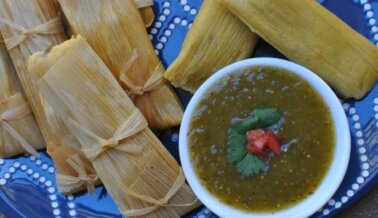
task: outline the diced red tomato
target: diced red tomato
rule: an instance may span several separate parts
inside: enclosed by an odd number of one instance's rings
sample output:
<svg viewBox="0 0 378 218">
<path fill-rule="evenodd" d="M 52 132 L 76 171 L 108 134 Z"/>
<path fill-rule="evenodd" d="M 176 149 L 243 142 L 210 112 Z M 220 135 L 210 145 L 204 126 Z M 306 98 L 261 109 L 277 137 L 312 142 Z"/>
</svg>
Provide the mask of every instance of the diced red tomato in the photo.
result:
<svg viewBox="0 0 378 218">
<path fill-rule="evenodd" d="M 269 130 L 265 131 L 260 129 L 256 130 L 252 130 L 246 133 L 247 143 L 247 150 L 252 153 L 258 155 L 264 155 L 266 154 L 265 150 L 269 148 L 270 149 L 277 155 L 279 155 L 281 150 L 280 145 L 276 136 L 273 131 Z"/>
<path fill-rule="evenodd" d="M 270 131 L 267 131 L 265 136 L 266 140 L 266 146 L 270 148 L 276 155 L 279 155 L 281 150 L 281 148 L 276 135 L 275 135 L 273 131 L 269 130 Z"/>
<path fill-rule="evenodd" d="M 260 149 L 256 147 L 251 145 L 247 145 L 247 150 L 252 153 L 258 155 L 260 155 L 265 156 L 266 154 L 264 150 L 262 149 Z"/>
</svg>

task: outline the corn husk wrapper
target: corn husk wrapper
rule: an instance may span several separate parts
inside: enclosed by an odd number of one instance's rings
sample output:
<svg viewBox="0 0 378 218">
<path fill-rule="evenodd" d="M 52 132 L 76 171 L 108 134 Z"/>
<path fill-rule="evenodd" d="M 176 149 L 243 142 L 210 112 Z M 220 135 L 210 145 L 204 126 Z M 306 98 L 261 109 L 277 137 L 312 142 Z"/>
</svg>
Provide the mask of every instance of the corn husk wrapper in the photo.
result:
<svg viewBox="0 0 378 218">
<path fill-rule="evenodd" d="M 186 184 L 181 170 L 178 164 L 147 126 L 146 121 L 115 79 L 110 71 L 88 44 L 83 37 L 79 36 L 53 48 L 49 55 L 41 53 L 33 55 L 30 59 L 30 66 L 32 71 L 44 68 L 47 61 L 50 68 L 45 70 L 45 74 L 38 83 L 42 93 L 53 107 L 60 115 L 66 117 L 65 121 L 71 133 L 80 141 L 84 154 L 90 159 L 107 190 L 125 216 L 168 217 L 178 217 L 194 209 L 198 204 L 195 196 Z M 54 64 L 50 63 L 50 58 L 56 60 Z"/>
<path fill-rule="evenodd" d="M 183 113 L 181 103 L 171 87 L 163 78 L 164 69 L 156 55 L 147 33 L 140 15 L 133 0 L 59 0 L 60 5 L 72 28 L 73 33 L 83 35 L 91 46 L 105 63 L 124 88 L 134 100 L 135 105 L 140 109 L 148 121 L 150 128 L 157 129 L 162 129 L 172 127 L 180 124 Z"/>
<path fill-rule="evenodd" d="M 152 7 L 153 5 L 153 0 L 135 0 L 136 5 L 139 10 L 143 20 L 145 27 L 150 27 L 153 22 L 155 15 Z"/>
<path fill-rule="evenodd" d="M 178 57 L 168 68 L 164 75 L 174 86 L 179 87 L 191 92 L 195 92 L 202 83 L 215 72 L 224 67 L 234 62 L 251 56 L 256 44 L 258 40 L 258 36 L 251 31 L 248 27 L 230 12 L 216 0 L 205 0 L 202 5 L 196 18 L 184 41 Z"/>
<path fill-rule="evenodd" d="M 272 0 L 221 0 L 221 2 L 250 27 L 254 31 L 290 59 L 301 64 L 315 72 L 326 81 L 344 98 L 353 98 L 360 99 L 371 89 L 378 79 L 378 50 L 373 44 L 315 1 L 311 0 L 282 0 L 278 1 Z"/>
<path fill-rule="evenodd" d="M 15 156 L 19 154 L 28 153 L 37 156 L 39 156 L 36 150 L 45 148 L 45 143 L 34 116 L 31 112 L 30 108 L 22 93 L 19 85 L 9 56 L 5 46 L 2 42 L 3 40 L 0 33 L 0 158 L 7 158 Z M 6 113 L 19 109 L 24 111 L 17 116 L 13 111 L 13 119 L 7 119 Z"/>
<path fill-rule="evenodd" d="M 153 0 L 135 0 L 135 3 L 142 17 L 144 23 L 146 27 L 150 27 L 153 22 L 155 15 L 152 7 L 153 5 Z M 65 31 L 65 32 L 68 38 L 71 38 L 72 36 L 72 30 L 70 25 L 65 16 L 63 14 L 62 19 L 63 24 Z"/>
<path fill-rule="evenodd" d="M 58 14 L 59 8 L 56 1 L 46 0 L 0 0 L 0 30 L 22 85 L 31 108 L 41 129 L 42 134 L 46 142 L 48 152 L 55 164 L 57 175 L 61 175 L 57 179 L 59 188 L 62 192 L 71 193 L 87 189 L 93 191 L 93 182 L 87 180 L 85 173 L 91 176 L 95 173 L 92 165 L 85 158 L 81 152 L 79 143 L 66 131 L 61 119 L 56 117 L 55 113 L 49 105 L 41 97 L 37 86 L 34 79 L 27 69 L 29 56 L 38 51 L 45 51 L 51 46 L 62 42 L 66 39 L 60 19 Z M 78 173 L 78 167 L 73 167 L 71 162 L 77 163 L 77 154 L 81 157 L 80 163 L 84 163 Z M 74 179 L 80 178 L 75 183 L 69 184 Z M 63 177 L 64 181 L 60 178 Z"/>
</svg>

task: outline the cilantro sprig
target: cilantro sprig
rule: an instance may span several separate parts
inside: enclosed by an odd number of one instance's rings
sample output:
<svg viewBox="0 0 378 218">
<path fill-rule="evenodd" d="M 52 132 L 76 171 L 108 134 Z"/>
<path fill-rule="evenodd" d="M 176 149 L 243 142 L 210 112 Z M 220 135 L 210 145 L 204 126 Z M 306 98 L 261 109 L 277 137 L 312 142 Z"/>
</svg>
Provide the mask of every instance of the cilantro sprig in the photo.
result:
<svg viewBox="0 0 378 218">
<path fill-rule="evenodd" d="M 263 108 L 261 109 L 256 109 L 252 111 L 252 117 L 247 118 L 234 124 L 233 128 L 229 130 L 228 135 L 228 140 L 227 142 L 228 146 L 227 161 L 235 165 L 237 172 L 247 177 L 257 174 L 265 169 L 265 163 L 257 156 L 249 152 L 246 147 L 247 142 L 246 137 L 246 133 L 251 130 L 265 128 L 270 126 L 276 123 L 280 120 L 281 116 L 280 112 L 275 108 Z"/>
</svg>

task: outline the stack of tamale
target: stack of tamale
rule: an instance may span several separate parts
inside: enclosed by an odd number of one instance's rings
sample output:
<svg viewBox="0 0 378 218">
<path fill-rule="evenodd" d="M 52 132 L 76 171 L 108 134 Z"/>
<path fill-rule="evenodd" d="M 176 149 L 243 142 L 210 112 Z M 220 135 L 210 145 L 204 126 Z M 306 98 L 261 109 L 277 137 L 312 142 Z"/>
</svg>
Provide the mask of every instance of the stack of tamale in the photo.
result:
<svg viewBox="0 0 378 218">
<path fill-rule="evenodd" d="M 326 81 L 343 97 L 361 99 L 375 85 L 378 80 L 378 48 L 361 35 L 346 24 L 314 0 L 220 0 L 220 2 L 238 17 L 255 32 L 263 38 L 286 56 L 292 60 L 307 67 L 316 73 Z"/>
<path fill-rule="evenodd" d="M 71 27 L 74 34 L 80 34 L 85 37 L 90 45 L 104 62 L 124 88 L 134 100 L 135 105 L 139 108 L 148 121 L 150 128 L 161 129 L 179 125 L 183 114 L 182 107 L 178 98 L 171 87 L 163 78 L 164 69 L 157 56 L 151 43 L 145 28 L 140 14 L 133 0 L 59 0 L 62 9 Z"/>
<path fill-rule="evenodd" d="M 59 8 L 56 1 L 48 0 L 0 0 L 0 30 L 25 92 L 28 101 L 40 127 L 47 145 L 47 149 L 55 164 L 57 171 L 57 180 L 60 190 L 68 193 L 73 192 L 87 188 L 91 191 L 94 191 L 93 184 L 96 178 L 93 167 L 89 161 L 85 159 L 81 152 L 79 144 L 67 131 L 60 118 L 56 117 L 54 110 L 41 97 L 35 82 L 31 76 L 27 69 L 28 59 L 31 54 L 38 51 L 44 51 L 54 44 L 61 43 L 66 39 L 60 19 L 58 15 Z M 81 163 L 81 167 L 76 167 Z"/>
<path fill-rule="evenodd" d="M 195 92 L 202 83 L 209 77 L 220 69 L 236 61 L 251 57 L 259 37 L 251 31 L 245 24 L 230 12 L 216 0 L 204 0 L 204 1 L 195 20 L 184 41 L 178 57 L 167 70 L 164 75 L 173 85 L 180 87 L 191 92 Z"/>
<path fill-rule="evenodd" d="M 45 148 L 45 143 L 41 134 L 38 126 L 27 102 L 22 94 L 10 59 L 0 34 L 0 157 L 3 158 L 11 157 L 23 153 L 29 153 L 33 155 L 38 156 L 37 150 L 40 149 Z"/>
<path fill-rule="evenodd" d="M 39 53 L 32 55 L 29 62 L 29 70 L 34 75 L 40 77 L 38 84 L 42 94 L 57 113 L 66 118 L 65 123 L 71 132 L 80 142 L 83 152 L 91 161 L 103 183 L 123 214 L 127 216 L 168 217 L 178 217 L 190 211 L 200 204 L 186 183 L 179 165 L 147 126 L 146 120 L 126 94 L 105 64 L 91 48 L 85 40 L 80 36 L 53 48 L 49 54 Z"/>
</svg>

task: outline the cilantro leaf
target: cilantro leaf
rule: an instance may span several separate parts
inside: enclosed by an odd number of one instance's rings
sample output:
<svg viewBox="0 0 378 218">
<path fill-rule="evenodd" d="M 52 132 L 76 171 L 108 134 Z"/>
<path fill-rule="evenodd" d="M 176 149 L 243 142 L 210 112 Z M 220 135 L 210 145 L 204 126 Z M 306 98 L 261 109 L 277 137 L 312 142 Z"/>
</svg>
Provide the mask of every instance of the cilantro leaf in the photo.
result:
<svg viewBox="0 0 378 218">
<path fill-rule="evenodd" d="M 245 134 L 249 130 L 257 128 L 259 124 L 259 118 L 256 116 L 254 116 L 238 122 L 236 123 L 235 124 L 235 128 L 234 128 L 237 132 L 241 134 Z"/>
<path fill-rule="evenodd" d="M 240 162 L 236 164 L 236 168 L 237 172 L 241 173 L 243 176 L 248 177 L 253 176 L 251 175 L 257 174 L 264 169 L 265 165 L 263 161 L 258 157 L 250 153 L 248 153 Z"/>
<path fill-rule="evenodd" d="M 245 147 L 246 143 L 246 139 L 245 135 L 239 133 L 233 129 L 231 129 L 229 133 L 228 138 L 227 144 L 228 144 L 230 148 Z"/>
<path fill-rule="evenodd" d="M 234 124 L 234 129 L 241 134 L 245 134 L 248 131 L 254 129 L 260 128 L 264 128 L 274 124 L 278 122 L 281 117 L 281 115 L 279 111 L 275 108 L 265 108 L 261 109 L 256 109 L 251 112 L 254 116 L 238 122 Z"/>
<path fill-rule="evenodd" d="M 234 124 L 234 128 L 229 130 L 227 143 L 228 147 L 227 156 L 227 161 L 230 163 L 235 164 L 236 170 L 244 176 L 249 177 L 255 174 L 257 174 L 265 168 L 265 163 L 257 156 L 249 152 L 246 147 L 247 145 L 246 133 L 251 130 L 256 129 L 260 129 L 265 128 L 274 124 L 278 122 L 281 117 L 280 112 L 275 108 L 262 108 L 260 109 L 256 109 L 252 111 L 253 116 L 245 119 Z"/>
<path fill-rule="evenodd" d="M 252 111 L 252 113 L 256 118 L 257 116 L 259 121 L 258 124 L 258 128 L 262 128 L 270 126 L 278 122 L 282 116 L 280 112 L 275 108 L 264 108 L 262 109 L 256 109 Z"/>
<path fill-rule="evenodd" d="M 244 135 L 239 134 L 236 130 L 232 129 L 229 132 L 228 139 L 228 143 L 227 141 L 228 146 L 229 146 L 227 155 L 227 159 L 229 163 L 234 163 L 239 161 L 246 155 L 247 151 L 246 146 L 245 148 L 246 140 L 246 139 Z"/>
</svg>

